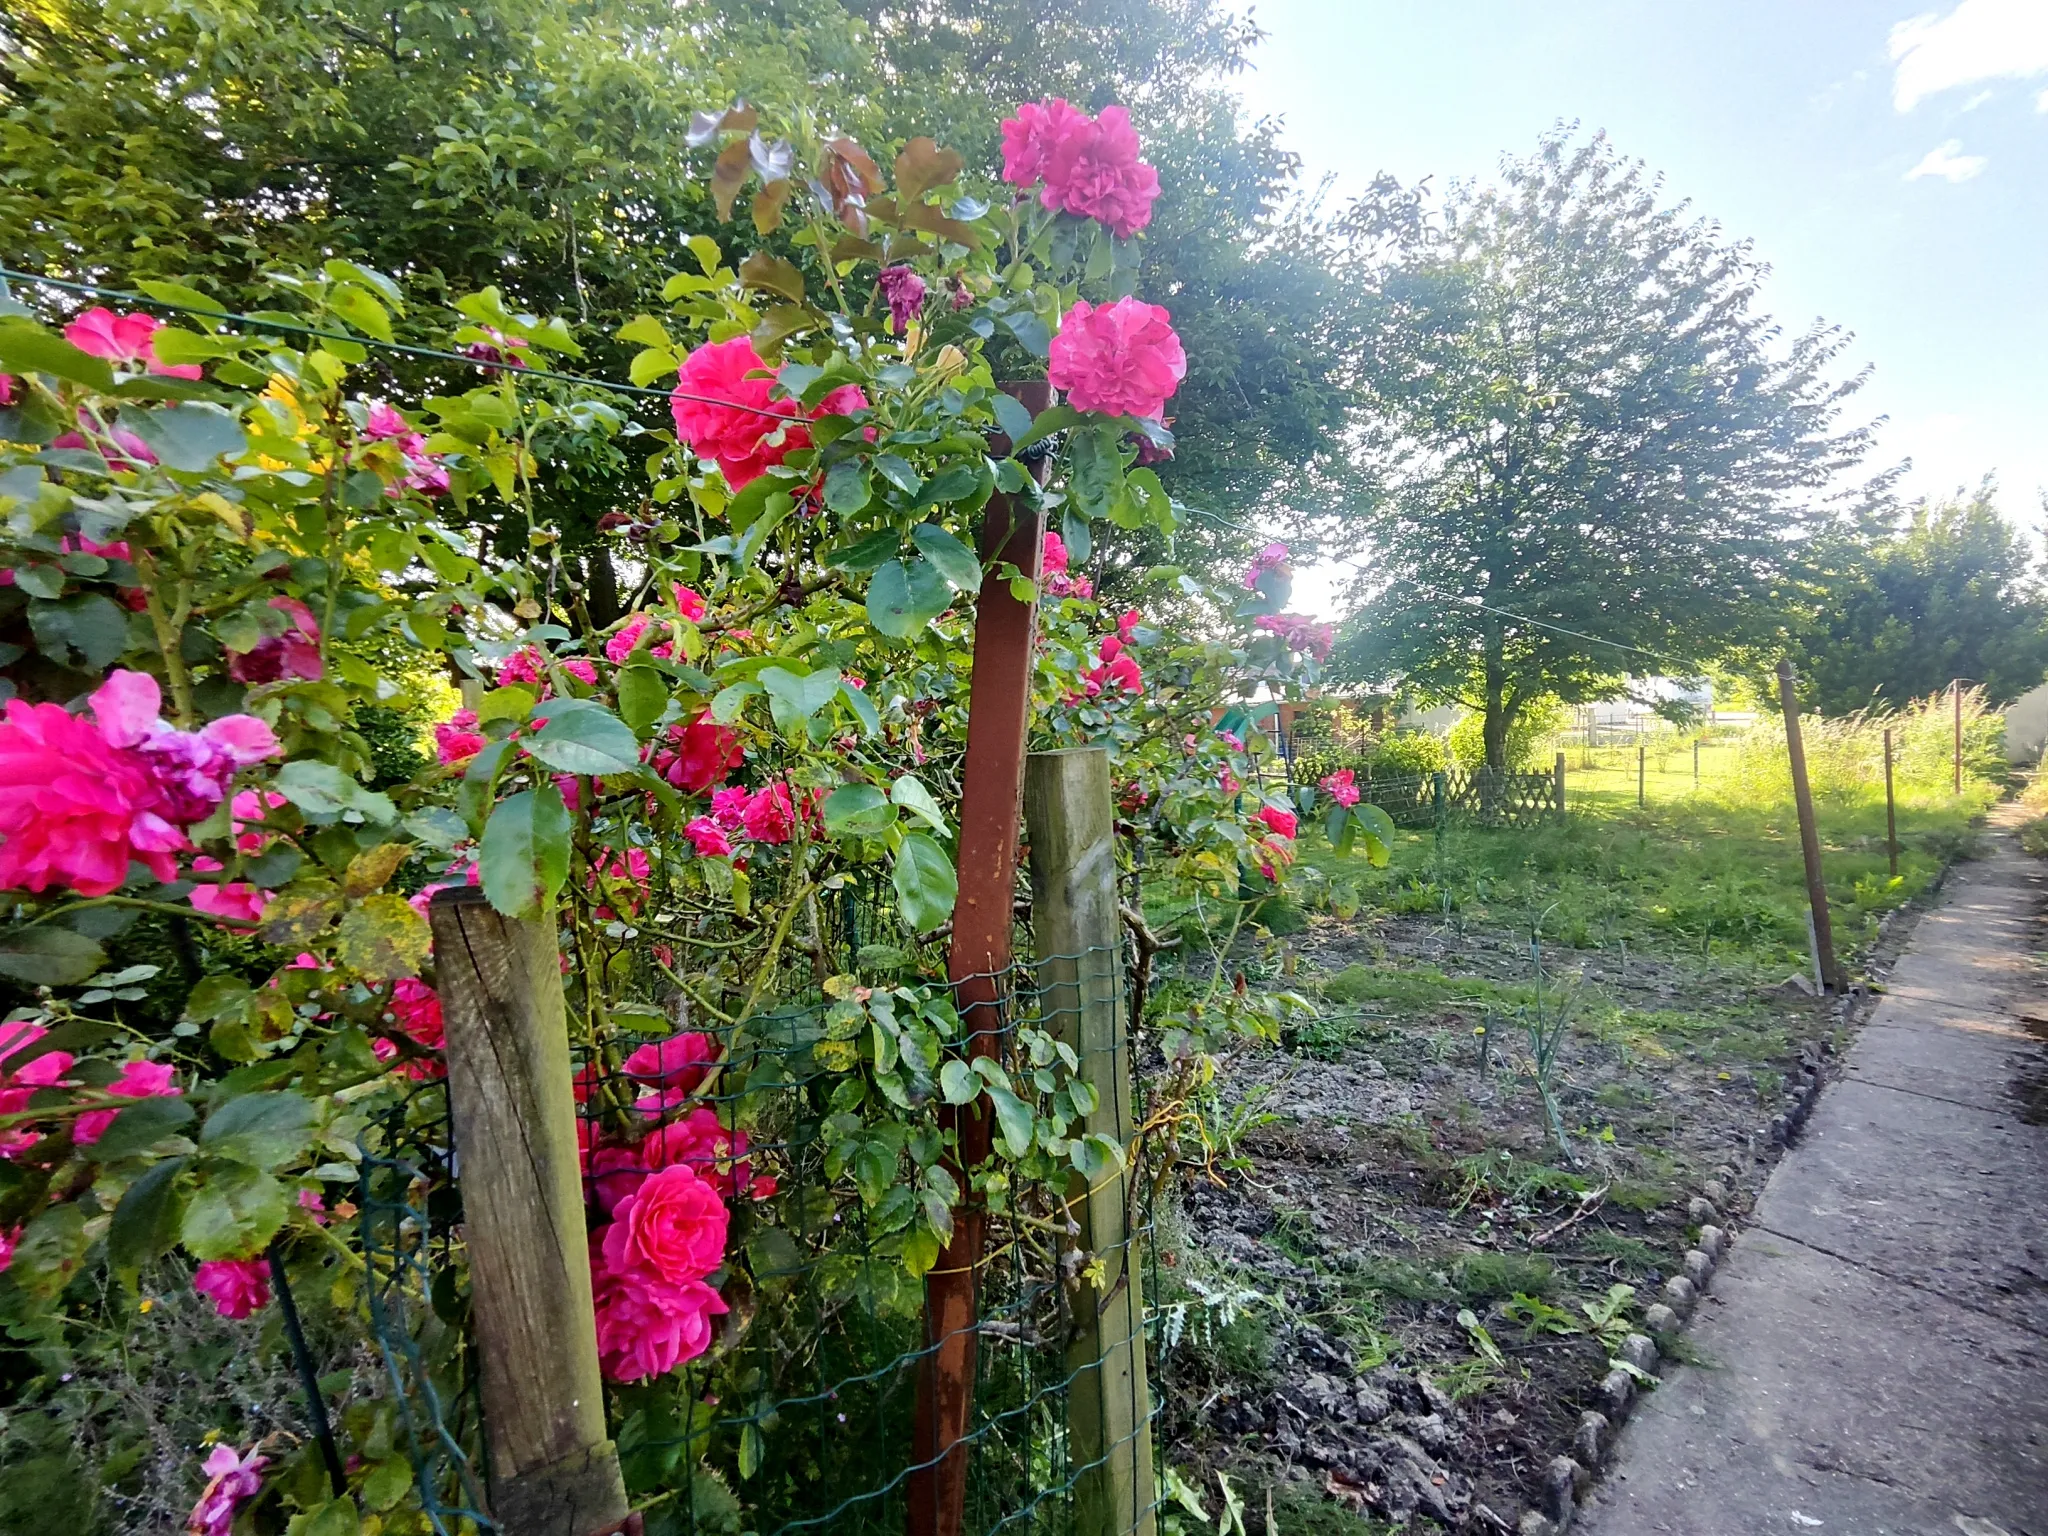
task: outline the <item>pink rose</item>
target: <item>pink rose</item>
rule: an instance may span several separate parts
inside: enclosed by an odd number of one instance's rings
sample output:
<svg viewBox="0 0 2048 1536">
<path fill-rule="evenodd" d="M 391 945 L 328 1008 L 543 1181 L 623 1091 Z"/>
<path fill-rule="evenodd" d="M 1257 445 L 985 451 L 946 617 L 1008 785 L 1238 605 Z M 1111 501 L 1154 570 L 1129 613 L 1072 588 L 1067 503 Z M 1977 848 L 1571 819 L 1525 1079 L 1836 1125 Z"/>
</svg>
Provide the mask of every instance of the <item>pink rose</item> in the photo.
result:
<svg viewBox="0 0 2048 1536">
<path fill-rule="evenodd" d="M 232 1319 L 244 1319 L 268 1304 L 270 1299 L 270 1282 L 267 1262 L 260 1258 L 206 1261 L 197 1267 L 193 1289 L 213 1300 L 220 1316 Z"/>
<path fill-rule="evenodd" d="M 744 828 L 744 816 L 747 805 L 752 797 L 751 792 L 744 787 L 734 785 L 718 789 L 711 796 L 709 814 L 718 825 L 730 834 L 739 834 Z"/>
<path fill-rule="evenodd" d="M 788 785 L 778 781 L 759 790 L 747 800 L 742 816 L 746 836 L 753 841 L 771 845 L 788 843 L 794 827 L 794 809 Z"/>
<path fill-rule="evenodd" d="M 690 1167 L 677 1163 L 654 1172 L 618 1205 L 613 1221 L 604 1231 L 602 1242 L 606 1265 L 615 1275 L 641 1269 L 674 1286 L 702 1279 L 723 1264 L 729 1214 L 717 1191 Z"/>
<path fill-rule="evenodd" d="M 1065 141 L 1089 134 L 1094 126 L 1089 116 L 1061 97 L 1019 105 L 1016 116 L 1003 121 L 1001 128 L 1004 161 L 1002 177 L 1008 183 L 1027 190 L 1045 178 L 1046 166 L 1054 151 Z"/>
<path fill-rule="evenodd" d="M 729 857 L 733 851 L 733 845 L 724 828 L 707 816 L 698 816 L 685 825 L 684 832 L 699 857 Z"/>
<path fill-rule="evenodd" d="M 671 404 L 678 435 L 699 458 L 715 460 L 730 487 L 737 490 L 811 442 L 802 408 L 793 400 L 773 400 L 770 373 L 746 335 L 695 348 L 682 362 Z M 867 407 L 865 395 L 854 386 L 832 390 L 809 415 L 846 414 Z"/>
<path fill-rule="evenodd" d="M 1127 297 L 1100 308 L 1078 300 L 1067 313 L 1051 343 L 1048 378 L 1076 410 L 1106 415 L 1157 418 L 1187 372 L 1186 355 L 1166 309 Z"/>
<path fill-rule="evenodd" d="M 1156 169 L 1139 159 L 1140 144 L 1125 107 L 1109 106 L 1084 128 L 1061 132 L 1050 147 L 1043 164 L 1044 190 L 1041 196 L 1044 207 L 1102 221 L 1118 238 L 1128 238 L 1148 225 L 1161 188 Z"/>
<path fill-rule="evenodd" d="M 1274 542 L 1263 547 L 1256 556 L 1244 575 L 1243 584 L 1247 590 L 1255 590 L 1261 578 L 1270 571 L 1291 576 L 1291 556 L 1287 544 Z"/>
<path fill-rule="evenodd" d="M 622 1065 L 623 1074 L 638 1081 L 655 1084 L 684 1096 L 694 1093 L 705 1077 L 711 1064 L 718 1060 L 721 1048 L 716 1037 L 702 1032 L 683 1032 L 662 1041 L 643 1044 L 627 1056 Z"/>
<path fill-rule="evenodd" d="M 1291 839 L 1297 835 L 1298 819 L 1294 813 L 1268 805 L 1259 810 L 1257 818 L 1279 837 Z"/>
<path fill-rule="evenodd" d="M 692 623 L 700 623 L 707 615 L 707 605 L 704 597 L 689 587 L 678 584 L 672 589 L 676 605 L 681 617 Z"/>
<path fill-rule="evenodd" d="M 182 1089 L 176 1085 L 174 1070 L 169 1064 L 144 1061 L 130 1061 L 124 1065 L 119 1076 L 103 1090 L 108 1093 L 134 1099 L 182 1096 Z M 88 1112 L 79 1116 L 74 1125 L 72 1142 L 78 1146 L 90 1145 L 98 1141 L 120 1111 L 115 1108 Z"/>
<path fill-rule="evenodd" d="M 707 713 L 700 713 L 692 722 L 669 725 L 664 738 L 666 744 L 654 753 L 652 766 L 672 785 L 690 794 L 704 794 L 723 781 L 742 760 L 743 751 L 737 730 L 713 722 Z"/>
<path fill-rule="evenodd" d="M 9 1229 L 0 1230 L 0 1273 L 4 1273 L 11 1265 L 13 1255 L 24 1228 L 17 1226 Z"/>
<path fill-rule="evenodd" d="M 260 918 L 272 899 L 269 893 L 247 882 L 197 884 L 187 898 L 197 911 L 219 918 L 253 921 Z M 219 861 L 203 855 L 193 859 L 191 868 L 194 873 L 216 873 L 224 867 Z"/>
<path fill-rule="evenodd" d="M 1326 776 L 1319 781 L 1321 787 L 1337 805 L 1351 807 L 1359 802 L 1361 794 L 1355 783 L 1353 769 L 1343 769 Z"/>
<path fill-rule="evenodd" d="M 477 716 L 473 710 L 459 709 L 446 722 L 435 724 L 434 731 L 438 761 L 445 766 L 465 763 L 482 751 L 488 740 L 477 728 Z"/>
<path fill-rule="evenodd" d="M 190 845 L 166 815 L 168 797 L 154 762 L 135 746 L 116 746 L 99 726 L 52 703 L 33 704 L 17 699 L 8 701 L 0 728 L 0 888 L 41 892 L 56 884 L 88 897 L 108 895 L 122 885 L 131 862 L 141 862 L 162 882 L 177 878 L 175 855 Z"/>
<path fill-rule="evenodd" d="M 126 365 L 143 364 L 149 373 L 192 380 L 202 378 L 202 369 L 197 364 L 169 365 L 157 359 L 155 333 L 162 323 L 148 314 L 118 315 L 102 306 L 84 311 L 65 328 L 65 339 L 78 349 L 96 357 Z"/>
<path fill-rule="evenodd" d="M 642 1271 L 614 1274 L 593 1250 L 592 1262 L 597 1335 L 601 1368 L 607 1380 L 631 1383 L 664 1374 L 707 1351 L 712 1337 L 712 1318 L 729 1310 L 715 1289 L 699 1280 L 670 1285 Z"/>
<path fill-rule="evenodd" d="M 605 646 L 606 658 L 616 665 L 623 664 L 629 659 L 651 622 L 646 615 L 636 615 L 625 627 L 610 637 Z M 674 654 L 672 643 L 664 642 L 650 648 L 650 655 L 661 658 L 668 658 Z"/>
<path fill-rule="evenodd" d="M 269 1461 L 253 1447 L 244 1455 L 238 1456 L 231 1445 L 223 1443 L 215 1446 L 201 1466 L 209 1481 L 188 1519 L 187 1536 L 229 1536 L 238 1510 L 261 1492 L 261 1473 Z"/>
<path fill-rule="evenodd" d="M 286 622 L 281 634 L 264 636 L 246 651 L 229 650 L 229 676 L 243 684 L 265 684 L 288 678 L 318 681 L 324 673 L 318 624 L 310 609 L 297 599 L 282 595 L 271 598 L 267 607 L 284 615 Z"/>
<path fill-rule="evenodd" d="M 745 1193 L 758 1200 L 770 1197 L 776 1188 L 773 1178 L 752 1176 L 746 1132 L 725 1127 L 712 1107 L 699 1106 L 684 1117 L 653 1130 L 640 1145 L 640 1161 L 649 1171 L 674 1166 L 688 1167 L 725 1198 L 738 1198 Z M 675 1095 L 658 1093 L 644 1096 L 635 1103 L 635 1109 L 653 1115 L 677 1103 Z"/>
<path fill-rule="evenodd" d="M 878 276 L 877 284 L 890 310 L 892 333 L 900 337 L 906 334 L 909 323 L 917 318 L 924 304 L 927 290 L 924 280 L 909 266 L 896 265 L 882 269 Z"/>
<path fill-rule="evenodd" d="M 1095 698 L 1106 692 L 1120 690 L 1136 697 L 1142 695 L 1145 687 L 1142 672 L 1134 656 L 1128 651 L 1126 638 L 1121 633 L 1104 637 L 1098 651 L 1101 665 L 1084 674 L 1087 698 Z"/>
</svg>

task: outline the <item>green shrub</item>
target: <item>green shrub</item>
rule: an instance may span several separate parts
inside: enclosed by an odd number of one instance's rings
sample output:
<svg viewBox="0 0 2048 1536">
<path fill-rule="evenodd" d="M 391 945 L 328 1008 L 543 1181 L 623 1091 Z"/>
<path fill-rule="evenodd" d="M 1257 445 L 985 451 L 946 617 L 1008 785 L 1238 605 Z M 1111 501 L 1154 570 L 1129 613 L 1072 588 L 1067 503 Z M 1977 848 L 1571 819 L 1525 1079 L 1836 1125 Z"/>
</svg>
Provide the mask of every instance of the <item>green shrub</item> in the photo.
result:
<svg viewBox="0 0 2048 1536">
<path fill-rule="evenodd" d="M 1433 773 L 1447 767 L 1447 757 L 1443 740 L 1425 731 L 1401 731 L 1383 738 L 1365 765 L 1374 777 L 1387 778 Z"/>
<path fill-rule="evenodd" d="M 1555 698 L 1547 696 L 1531 701 L 1519 711 L 1509 731 L 1506 743 L 1506 769 L 1511 772 L 1527 771 L 1539 765 L 1543 749 L 1566 722 L 1565 706 Z M 1467 769 L 1484 765 L 1484 716 L 1472 712 L 1452 726 L 1447 738 L 1448 752 L 1457 765 Z"/>
</svg>

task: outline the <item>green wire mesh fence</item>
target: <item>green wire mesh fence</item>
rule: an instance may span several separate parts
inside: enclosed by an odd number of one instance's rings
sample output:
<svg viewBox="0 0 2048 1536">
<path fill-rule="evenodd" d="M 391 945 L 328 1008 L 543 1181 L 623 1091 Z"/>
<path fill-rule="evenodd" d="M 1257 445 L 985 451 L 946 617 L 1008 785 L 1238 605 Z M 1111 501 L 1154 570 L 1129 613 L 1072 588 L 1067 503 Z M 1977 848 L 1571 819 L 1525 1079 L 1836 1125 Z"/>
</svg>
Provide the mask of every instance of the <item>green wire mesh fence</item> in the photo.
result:
<svg viewBox="0 0 2048 1536">
<path fill-rule="evenodd" d="M 835 1138 L 833 1096 L 847 1075 L 819 1045 L 831 1039 L 827 1000 L 800 968 L 787 972 L 784 1007 L 715 1031 L 723 1064 L 711 1082 L 650 1082 L 586 1052 L 576 1079 L 591 1148 L 622 1103 L 683 1134 L 733 1210 L 727 1267 L 717 1281 L 728 1310 L 708 1351 L 662 1379 L 615 1388 L 613 1430 L 629 1490 L 652 1536 L 785 1536 L 903 1531 L 916 1460 L 911 1449 L 920 1369 L 935 1348 L 925 1340 L 922 1279 L 904 1264 L 900 1202 L 862 1200 L 857 1180 L 896 1177 L 900 1152 L 863 1169 Z M 1083 1265 L 1117 1267 L 1130 1256 L 1153 1295 L 1150 1205 L 1134 1200 L 1123 1254 L 1081 1253 L 1065 1214 L 1066 1188 L 1011 1189 L 1006 1210 L 992 1215 L 982 1271 L 972 1416 L 967 1428 L 966 1535 L 1094 1536 L 1146 1526 L 1151 1506 L 1119 1509 L 1106 1524 L 1099 1507 L 1103 1468 L 1148 1430 L 1154 1406 L 1136 1377 L 1129 1406 L 1105 1435 L 1099 1403 L 1075 1420 L 1080 1394 L 1101 1394 L 1100 1361 L 1075 1350 Z M 370 1270 L 370 1313 L 417 1470 L 421 1509 L 440 1536 L 493 1530 L 482 1489 L 488 1485 L 461 1281 L 460 1167 L 440 1083 L 423 1083 L 403 1111 L 388 1118 L 362 1160 L 361 1227 Z M 1003 973 L 999 1017 L 970 1019 L 950 1048 L 965 1055 L 985 1031 L 1013 1055 L 1020 1027 L 1062 1034 L 1065 1021 L 1027 963 Z M 833 949 L 852 955 L 901 944 L 901 929 L 864 899 L 831 914 Z M 599 1218 L 635 1170 L 595 1155 L 586 1169 L 586 1194 Z M 1075 971 L 1112 968 L 1119 986 L 1129 972 L 1119 950 L 1060 957 L 1070 999 Z"/>
</svg>

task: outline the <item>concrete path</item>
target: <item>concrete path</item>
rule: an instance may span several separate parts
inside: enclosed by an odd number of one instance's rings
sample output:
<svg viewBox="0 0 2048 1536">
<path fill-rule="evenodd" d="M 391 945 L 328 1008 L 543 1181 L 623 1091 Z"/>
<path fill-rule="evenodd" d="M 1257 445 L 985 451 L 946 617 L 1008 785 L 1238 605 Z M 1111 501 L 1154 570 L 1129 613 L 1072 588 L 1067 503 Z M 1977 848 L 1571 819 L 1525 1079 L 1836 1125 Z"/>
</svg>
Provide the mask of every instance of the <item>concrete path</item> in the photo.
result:
<svg viewBox="0 0 2048 1536">
<path fill-rule="evenodd" d="M 1575 1529 L 1598 1536 L 2048 1536 L 2048 1109 L 2048 953 L 2048 864 L 2024 856 L 2002 835 L 1995 857 L 1959 869 L 1941 906 L 1923 918 L 1880 1001 L 1715 1277 L 1688 1337 L 1703 1363 L 1678 1369 L 1640 1404 Z"/>
</svg>

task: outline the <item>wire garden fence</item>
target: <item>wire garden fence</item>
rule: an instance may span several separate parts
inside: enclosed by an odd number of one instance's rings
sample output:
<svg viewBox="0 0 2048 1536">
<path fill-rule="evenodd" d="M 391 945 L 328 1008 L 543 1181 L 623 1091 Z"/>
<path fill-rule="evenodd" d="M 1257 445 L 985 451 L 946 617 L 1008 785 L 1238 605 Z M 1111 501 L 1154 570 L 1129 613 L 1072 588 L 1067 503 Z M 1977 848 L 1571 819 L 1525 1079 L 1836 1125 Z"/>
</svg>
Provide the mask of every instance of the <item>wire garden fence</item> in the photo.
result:
<svg viewBox="0 0 2048 1536">
<path fill-rule="evenodd" d="M 659 1091 L 655 1131 L 701 1138 L 704 1174 L 727 1192 L 733 1218 L 726 1269 L 714 1277 L 728 1308 L 709 1349 L 667 1378 L 618 1390 L 615 1436 L 625 1483 L 650 1536 L 903 1532 L 914 1479 L 932 1467 L 914 1453 L 919 1379 L 942 1341 L 926 1337 L 923 1280 L 905 1260 L 906 1209 L 916 1197 L 899 1176 L 899 1150 L 849 1138 L 845 1030 L 822 991 L 713 1033 L 722 1065 L 713 1080 Z M 1144 1336 L 1120 1354 L 1101 1326 L 1106 1294 L 1148 1295 L 1151 1212 L 1140 1198 L 1092 1218 L 1074 1186 L 1013 1187 L 991 1202 L 965 1449 L 964 1535 L 1105 1536 L 1150 1530 L 1155 1488 Z M 490 1465 L 478 1394 L 479 1361 L 464 1283 L 463 1172 L 444 1082 L 424 1082 L 363 1158 L 360 1207 L 375 1336 L 391 1375 L 428 1525 L 441 1536 L 506 1529 L 489 1514 Z M 1129 1084 L 1127 955 L 1108 946 L 1016 964 L 997 979 L 998 1010 L 968 1020 L 946 1049 L 961 1057 L 990 1044 L 1022 1079 L 1050 1087 L 1046 1041 L 1067 1042 L 1085 1078 Z M 607 1145 L 622 1103 L 647 1109 L 647 1083 L 587 1051 L 577 1061 L 579 1140 L 586 1149 Z M 585 1159 L 584 1197 L 598 1220 L 631 1168 L 599 1151 Z M 831 937 L 851 952 L 884 927 L 867 901 L 843 906 Z M 1082 1015 L 1107 994 L 1118 1022 L 1107 1043 L 1090 1043 Z M 1149 1476 L 1109 1477 L 1141 1454 Z"/>
</svg>

